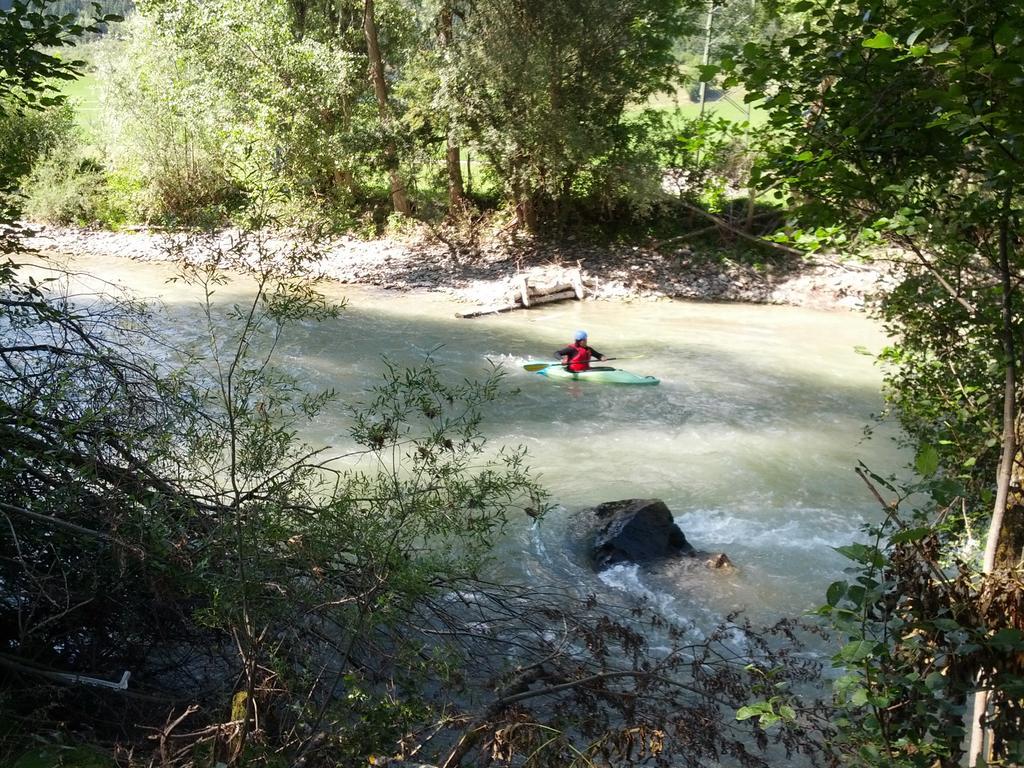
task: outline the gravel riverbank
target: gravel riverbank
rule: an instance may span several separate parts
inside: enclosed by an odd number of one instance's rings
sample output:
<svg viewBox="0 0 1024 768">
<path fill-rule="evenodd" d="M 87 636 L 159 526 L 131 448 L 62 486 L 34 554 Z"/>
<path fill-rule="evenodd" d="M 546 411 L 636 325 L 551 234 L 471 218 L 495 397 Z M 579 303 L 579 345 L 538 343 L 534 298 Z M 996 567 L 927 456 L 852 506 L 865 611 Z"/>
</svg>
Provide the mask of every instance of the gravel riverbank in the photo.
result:
<svg viewBox="0 0 1024 768">
<path fill-rule="evenodd" d="M 516 275 L 578 269 L 590 298 L 602 300 L 636 300 L 677 299 L 782 304 L 829 310 L 856 310 L 862 308 L 866 297 L 879 288 L 879 271 L 859 262 L 785 257 L 758 269 L 736 262 L 703 259 L 698 252 L 685 248 L 665 252 L 639 246 L 597 246 L 575 242 L 546 243 L 523 239 L 510 239 L 481 246 L 468 258 L 445 245 L 422 240 L 362 240 L 341 236 L 330 241 L 310 267 L 310 272 L 342 282 L 404 290 L 442 291 L 468 306 L 499 304 L 513 291 Z M 25 243 L 38 251 L 74 255 L 112 255 L 146 261 L 167 259 L 166 234 L 148 231 L 108 231 L 34 225 L 34 233 Z M 278 240 L 275 247 L 287 248 L 287 241 Z M 232 234 L 227 231 L 222 238 L 229 243 Z"/>
</svg>

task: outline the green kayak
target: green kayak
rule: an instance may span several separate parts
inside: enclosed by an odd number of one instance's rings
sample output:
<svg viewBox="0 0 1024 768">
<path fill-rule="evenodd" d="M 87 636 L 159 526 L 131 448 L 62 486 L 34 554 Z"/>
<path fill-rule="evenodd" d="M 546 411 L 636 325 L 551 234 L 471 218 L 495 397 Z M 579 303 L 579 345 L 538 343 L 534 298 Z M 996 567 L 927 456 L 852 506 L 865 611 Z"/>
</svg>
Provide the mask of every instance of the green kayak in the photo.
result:
<svg viewBox="0 0 1024 768">
<path fill-rule="evenodd" d="M 628 371 L 607 366 L 595 366 L 581 372 L 569 372 L 560 364 L 547 365 L 539 370 L 535 369 L 536 363 L 528 363 L 524 367 L 529 368 L 533 367 L 536 372 L 551 379 L 560 380 L 586 381 L 609 384 L 638 385 L 653 385 L 659 383 L 659 379 L 653 376 L 640 376 Z"/>
</svg>

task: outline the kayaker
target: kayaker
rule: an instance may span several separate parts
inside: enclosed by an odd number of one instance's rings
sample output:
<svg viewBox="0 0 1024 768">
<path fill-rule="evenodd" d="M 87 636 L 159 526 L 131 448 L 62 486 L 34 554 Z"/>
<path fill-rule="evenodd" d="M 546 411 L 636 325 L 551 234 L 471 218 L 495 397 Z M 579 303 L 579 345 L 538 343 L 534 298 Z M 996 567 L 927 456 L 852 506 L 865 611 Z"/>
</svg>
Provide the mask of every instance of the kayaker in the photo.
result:
<svg viewBox="0 0 1024 768">
<path fill-rule="evenodd" d="M 574 342 L 570 345 L 557 351 L 556 355 L 562 358 L 562 363 L 568 371 L 584 371 L 589 369 L 591 359 L 603 360 L 604 356 L 587 344 L 588 338 L 585 330 L 577 330 L 574 335 Z"/>
</svg>

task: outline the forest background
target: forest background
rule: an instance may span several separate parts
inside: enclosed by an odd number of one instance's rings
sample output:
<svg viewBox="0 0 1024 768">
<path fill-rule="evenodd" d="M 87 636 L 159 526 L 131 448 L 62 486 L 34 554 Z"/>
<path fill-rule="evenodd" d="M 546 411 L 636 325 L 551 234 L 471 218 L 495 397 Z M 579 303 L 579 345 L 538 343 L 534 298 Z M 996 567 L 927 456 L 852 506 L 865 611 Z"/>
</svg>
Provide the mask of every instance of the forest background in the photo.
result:
<svg viewBox="0 0 1024 768">
<path fill-rule="evenodd" d="M 675 3 L 641 3 L 627 7 L 564 4 L 511 9 L 475 4 L 472 14 L 454 4 L 379 4 L 374 7 L 306 4 L 221 8 L 206 3 L 154 5 L 77 48 L 90 63 L 85 76 L 65 86 L 79 106 L 46 115 L 49 134 L 32 140 L 37 151 L 49 155 L 23 183 L 27 213 L 36 220 L 117 226 L 144 222 L 177 226 L 228 221 L 254 187 L 272 180 L 287 186 L 294 208 L 313 208 L 335 227 L 375 235 L 401 228 L 401 216 L 414 211 L 419 221 L 469 220 L 497 209 L 514 210 L 519 225 L 537 232 L 584 226 L 613 236 L 630 222 L 651 227 L 664 200 L 660 168 L 686 167 L 688 177 L 702 176 L 703 194 L 723 196 L 737 165 L 749 165 L 743 147 L 683 124 L 695 116 L 696 72 L 704 44 L 697 8 L 686 13 Z M 753 22 L 752 7 L 719 8 L 712 43 L 721 48 L 735 26 Z M 735 92 L 730 102 L 720 101 L 737 118 L 749 112 Z"/>
<path fill-rule="evenodd" d="M 4 523 L 2 570 L 4 750 L 16 764 L 354 765 L 425 756 L 438 764 L 714 764 L 724 758 L 768 766 L 797 751 L 813 764 L 940 765 L 1021 760 L 1022 503 L 1020 244 L 1024 8 L 962 2 L 725 4 L 717 9 L 660 0 L 541 2 L 157 2 L 92 10 L 36 0 L 0 4 L 0 171 L 4 262 L 0 474 Z M 830 586 L 818 619 L 832 631 L 838 677 L 825 700 L 810 699 L 795 623 L 748 632 L 761 643 L 754 663 L 740 663 L 714 635 L 695 645 L 679 633 L 669 654 L 649 655 L 641 624 L 663 620 L 481 580 L 490 543 L 514 512 L 543 515 L 546 501 L 518 451 L 501 452 L 480 469 L 484 440 L 479 408 L 500 395 L 500 377 L 452 387 L 429 362 L 416 371 L 391 370 L 379 390 L 352 414 L 352 435 L 365 452 L 391 457 L 380 475 L 333 475 L 295 435 L 329 395 L 304 394 L 255 340 L 275 337 L 287 322 L 334 313 L 302 277 L 301 264 L 328 232 L 395 233 L 419 225 L 468 245 L 511 226 L 528 237 L 699 238 L 712 215 L 740 239 L 874 257 L 896 280 L 874 307 L 894 342 L 885 352 L 887 399 L 915 447 L 918 484 L 898 488 L 881 468 L 863 475 L 885 509 L 884 521 L 846 549 L 851 579 Z M 97 315 L 67 302 L 21 270 L 21 212 L 34 220 L 183 229 L 210 247 L 210 261 L 181 275 L 212 295 L 226 256 L 204 234 L 232 224 L 254 253 L 255 302 L 234 312 L 200 360 L 156 364 L 138 348 L 145 315 L 129 302 Z M 708 84 L 744 95 L 751 121 L 691 115 L 664 105 Z M 84 120 L 63 97 L 85 74 L 103 85 L 96 119 Z M 85 683 L 90 672 L 131 668 L 146 671 L 143 691 Z M 283 226 L 304 235 L 284 263 L 266 234 Z M 501 654 L 467 628 L 484 621 L 500 627 Z"/>
</svg>

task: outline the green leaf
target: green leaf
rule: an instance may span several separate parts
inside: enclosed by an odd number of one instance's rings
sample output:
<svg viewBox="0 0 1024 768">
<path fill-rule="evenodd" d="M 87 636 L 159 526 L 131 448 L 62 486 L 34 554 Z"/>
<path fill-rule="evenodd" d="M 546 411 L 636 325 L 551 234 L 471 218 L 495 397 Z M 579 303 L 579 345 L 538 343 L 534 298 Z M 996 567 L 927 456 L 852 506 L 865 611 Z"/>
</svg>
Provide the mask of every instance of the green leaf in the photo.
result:
<svg viewBox="0 0 1024 768">
<path fill-rule="evenodd" d="M 826 597 L 828 605 L 833 606 L 837 605 L 838 603 L 846 593 L 847 583 L 843 581 L 836 581 L 829 586 Z"/>
<path fill-rule="evenodd" d="M 971 36 L 962 36 L 957 38 L 953 41 L 953 45 L 960 51 L 968 51 L 973 46 L 974 38 Z"/>
<path fill-rule="evenodd" d="M 955 497 L 963 495 L 964 491 L 963 485 L 951 478 L 944 478 L 940 480 L 933 481 L 930 492 L 937 502 L 941 505 L 947 505 L 951 503 Z"/>
<path fill-rule="evenodd" d="M 946 677 L 940 672 L 934 671 L 925 678 L 925 686 L 930 690 L 937 690 L 945 687 L 946 683 Z"/>
<path fill-rule="evenodd" d="M 884 564 L 884 559 L 878 551 L 874 547 L 870 547 L 864 544 L 857 543 L 840 547 L 835 547 L 835 551 L 851 560 L 867 565 L 878 567 Z"/>
<path fill-rule="evenodd" d="M 833 684 L 834 691 L 838 694 L 846 693 L 851 690 L 855 690 L 860 684 L 861 679 L 859 675 L 847 674 L 836 679 Z"/>
<path fill-rule="evenodd" d="M 813 160 L 814 156 L 812 152 L 808 151 L 803 151 L 794 157 L 794 160 L 801 162 L 807 162 Z"/>
<path fill-rule="evenodd" d="M 924 477 L 928 477 L 932 475 L 937 471 L 939 463 L 939 455 L 934 446 L 929 445 L 925 445 L 918 454 L 915 461 L 915 467 L 918 473 Z"/>
<path fill-rule="evenodd" d="M 1003 23 L 996 31 L 994 35 L 994 41 L 997 45 L 1008 46 L 1014 45 L 1018 37 L 1018 30 L 1009 23 Z"/>
<path fill-rule="evenodd" d="M 1010 628 L 1005 628 L 997 631 L 990 640 L 990 644 L 1005 651 L 1021 650 L 1024 646 L 1024 635 L 1019 630 Z"/>
<path fill-rule="evenodd" d="M 856 640 L 849 643 L 842 648 L 838 654 L 840 659 L 846 663 L 857 663 L 873 655 L 875 647 L 873 642 L 866 640 Z"/>
<path fill-rule="evenodd" d="M 864 605 L 866 592 L 865 587 L 858 585 L 851 585 L 847 591 L 847 597 L 855 606 L 860 607 Z"/>
<path fill-rule="evenodd" d="M 876 694 L 868 696 L 868 702 L 873 706 L 879 708 L 886 708 L 891 702 L 891 697 L 883 694 Z"/>
<path fill-rule="evenodd" d="M 879 748 L 873 744 L 869 743 L 859 748 L 859 752 L 861 759 L 868 765 L 876 765 L 881 763 L 880 757 L 881 757 Z"/>
<path fill-rule="evenodd" d="M 922 27 L 917 29 L 908 36 L 906 43 L 909 46 L 913 46 L 918 38 L 925 28 Z"/>
<path fill-rule="evenodd" d="M 761 701 L 751 705 L 742 707 L 736 712 L 736 720 L 741 721 L 749 719 L 753 717 L 760 717 L 774 714 L 772 704 L 766 701 Z"/>
<path fill-rule="evenodd" d="M 698 81 L 708 82 L 713 80 L 718 75 L 721 70 L 719 66 L 711 64 L 706 65 L 702 65 L 698 67 Z"/>
<path fill-rule="evenodd" d="M 862 46 L 866 48 L 877 49 L 889 49 L 893 48 L 895 44 L 893 38 L 888 34 L 880 30 L 875 33 L 873 38 L 867 39 L 862 42 Z"/>
</svg>

